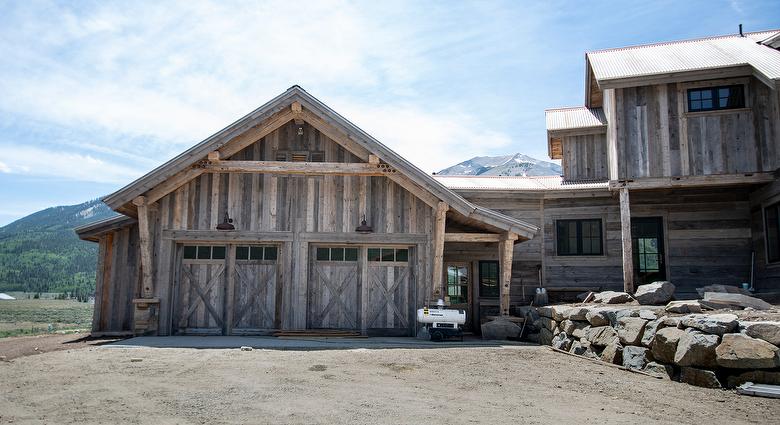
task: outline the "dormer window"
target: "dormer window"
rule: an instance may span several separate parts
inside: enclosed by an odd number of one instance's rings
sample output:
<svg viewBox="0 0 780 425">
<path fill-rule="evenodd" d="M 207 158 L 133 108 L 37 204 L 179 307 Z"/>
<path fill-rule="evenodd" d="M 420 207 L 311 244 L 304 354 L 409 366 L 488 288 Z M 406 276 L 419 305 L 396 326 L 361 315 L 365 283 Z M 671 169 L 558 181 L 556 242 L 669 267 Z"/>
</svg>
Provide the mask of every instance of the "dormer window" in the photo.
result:
<svg viewBox="0 0 780 425">
<path fill-rule="evenodd" d="M 687 91 L 688 97 L 688 112 L 695 112 L 745 108 L 744 88 L 743 85 L 731 85 L 729 86 L 723 86 L 707 88 L 700 88 L 690 89 Z"/>
</svg>

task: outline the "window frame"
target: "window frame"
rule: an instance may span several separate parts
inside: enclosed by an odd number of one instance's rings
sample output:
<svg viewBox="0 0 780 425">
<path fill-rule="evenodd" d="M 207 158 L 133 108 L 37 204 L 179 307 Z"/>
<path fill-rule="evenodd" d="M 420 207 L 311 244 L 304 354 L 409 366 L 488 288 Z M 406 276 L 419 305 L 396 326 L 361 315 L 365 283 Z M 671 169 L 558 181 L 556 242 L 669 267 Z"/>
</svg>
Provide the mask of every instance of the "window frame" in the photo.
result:
<svg viewBox="0 0 780 425">
<path fill-rule="evenodd" d="M 565 218 L 556 218 L 553 220 L 555 233 L 554 232 L 555 254 L 558 257 L 570 258 L 575 257 L 604 257 L 606 252 L 605 247 L 605 236 L 604 225 L 605 221 L 603 217 L 590 217 L 572 218 L 569 217 Z M 598 221 L 599 225 L 599 253 L 583 253 L 582 222 Z M 561 253 L 560 241 L 561 233 L 558 225 L 562 222 L 576 222 L 576 234 L 575 238 L 577 246 L 576 253 Z"/>
<path fill-rule="evenodd" d="M 367 260 L 368 264 L 387 264 L 396 263 L 409 264 L 410 258 L 409 247 L 385 246 L 370 246 L 366 248 Z M 405 252 L 406 260 L 398 260 L 399 251 Z M 377 258 L 371 255 L 373 250 L 379 250 L 379 260 L 372 259 Z M 388 254 L 392 253 L 392 259 L 386 259 Z"/>
<path fill-rule="evenodd" d="M 360 261 L 360 251 L 359 247 L 351 246 L 325 245 L 314 247 L 314 255 L 315 261 L 320 262 L 345 263 L 352 263 Z M 324 250 L 328 250 L 328 259 L 320 259 L 320 254 Z M 348 259 L 347 250 L 354 251 L 355 255 L 354 259 Z M 341 255 L 334 259 L 333 250 L 341 250 Z"/>
<path fill-rule="evenodd" d="M 763 225 L 765 248 L 765 260 L 767 265 L 773 266 L 780 266 L 780 200 L 776 200 L 775 202 L 765 204 L 762 209 L 763 215 Z M 775 249 L 777 250 L 776 257 L 770 257 L 770 239 L 769 226 L 770 218 L 768 212 L 774 208 L 777 222 L 777 233 L 775 236 L 775 242 L 776 244 Z"/>
<path fill-rule="evenodd" d="M 716 85 L 693 86 L 685 88 L 685 96 L 686 112 L 691 113 L 728 111 L 733 110 L 746 109 L 748 102 L 747 93 L 747 85 L 743 82 L 722 82 Z M 721 106 L 719 101 L 720 97 L 718 93 L 721 89 L 727 89 L 731 90 L 737 87 L 742 92 L 738 104 L 733 106 Z M 712 102 L 712 106 L 708 108 L 699 107 L 698 109 L 693 109 L 693 102 L 698 101 L 690 96 L 696 92 L 710 92 L 709 100 Z M 699 103 L 703 100 L 698 99 Z"/>
<path fill-rule="evenodd" d="M 188 263 L 207 262 L 222 261 L 226 261 L 228 253 L 227 244 L 203 244 L 181 243 L 181 259 Z M 195 248 L 195 256 L 192 258 L 188 258 L 187 249 L 189 248 Z M 221 258 L 215 258 L 215 248 L 221 248 Z M 208 258 L 201 258 L 201 251 L 208 249 Z"/>
</svg>

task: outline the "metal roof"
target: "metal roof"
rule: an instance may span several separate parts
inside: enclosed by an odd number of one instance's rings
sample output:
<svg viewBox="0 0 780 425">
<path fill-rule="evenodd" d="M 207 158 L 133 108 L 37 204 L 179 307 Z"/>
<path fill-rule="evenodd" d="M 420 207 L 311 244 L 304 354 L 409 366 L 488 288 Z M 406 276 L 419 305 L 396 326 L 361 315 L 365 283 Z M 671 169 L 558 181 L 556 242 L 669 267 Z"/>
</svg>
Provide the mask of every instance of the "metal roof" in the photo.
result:
<svg viewBox="0 0 780 425">
<path fill-rule="evenodd" d="M 551 131 L 606 126 L 607 122 L 606 116 L 601 108 L 572 107 L 570 108 L 562 108 L 550 109 L 545 111 L 547 131 Z"/>
<path fill-rule="evenodd" d="M 700 70 L 748 66 L 752 67 L 755 73 L 769 80 L 780 80 L 780 52 L 760 43 L 777 35 L 779 30 L 751 33 L 746 33 L 744 37 L 738 35 L 730 35 L 706 38 L 627 47 L 589 52 L 586 55 L 594 75 L 600 85 L 606 81 Z"/>
<path fill-rule="evenodd" d="M 452 190 L 473 190 L 496 191 L 517 191 L 524 192 L 531 191 L 535 192 L 581 190 L 608 190 L 608 180 L 565 180 L 560 176 L 530 176 L 526 177 L 520 176 L 443 176 L 437 175 L 433 177 L 442 184 Z"/>
</svg>

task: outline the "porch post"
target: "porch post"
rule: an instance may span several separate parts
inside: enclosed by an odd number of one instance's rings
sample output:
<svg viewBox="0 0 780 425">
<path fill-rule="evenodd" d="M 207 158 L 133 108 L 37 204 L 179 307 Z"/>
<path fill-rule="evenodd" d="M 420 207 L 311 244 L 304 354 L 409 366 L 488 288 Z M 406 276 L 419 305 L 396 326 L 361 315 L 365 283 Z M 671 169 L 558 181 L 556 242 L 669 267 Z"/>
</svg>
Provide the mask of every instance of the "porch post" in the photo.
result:
<svg viewBox="0 0 780 425">
<path fill-rule="evenodd" d="M 438 202 L 435 212 L 435 219 L 433 237 L 433 257 L 432 278 L 431 282 L 434 295 L 439 294 L 440 298 L 444 299 L 444 292 L 442 284 L 443 274 L 443 258 L 445 235 L 446 213 L 450 207 L 444 202 Z"/>
<path fill-rule="evenodd" d="M 142 293 L 144 298 L 152 298 L 154 293 L 154 289 L 152 273 L 151 247 L 149 221 L 149 208 L 147 200 L 144 196 L 139 196 L 132 201 L 137 206 L 138 218 L 141 265 L 142 271 Z"/>
<path fill-rule="evenodd" d="M 514 240 L 518 237 L 509 231 L 501 237 L 499 244 L 500 276 L 500 314 L 503 316 L 509 316 L 510 300 L 510 291 L 512 268 Z"/>
<path fill-rule="evenodd" d="M 629 191 L 627 187 L 621 187 L 619 192 L 621 224 L 622 256 L 624 291 L 630 293 L 634 293 L 634 280 L 633 259 L 631 229 L 631 218 L 629 196 Z"/>
</svg>

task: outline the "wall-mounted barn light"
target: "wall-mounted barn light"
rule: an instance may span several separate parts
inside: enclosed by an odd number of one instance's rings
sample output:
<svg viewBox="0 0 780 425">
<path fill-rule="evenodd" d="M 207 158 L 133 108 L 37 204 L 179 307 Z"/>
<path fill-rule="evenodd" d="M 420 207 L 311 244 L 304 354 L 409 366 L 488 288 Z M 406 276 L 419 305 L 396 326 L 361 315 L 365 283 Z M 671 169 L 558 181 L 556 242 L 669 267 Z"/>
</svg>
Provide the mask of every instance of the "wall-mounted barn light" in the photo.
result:
<svg viewBox="0 0 780 425">
<path fill-rule="evenodd" d="M 365 214 L 364 213 L 361 223 L 355 230 L 356 232 L 364 234 L 372 233 L 373 232 L 373 228 L 369 225 L 367 223 Z"/>
<path fill-rule="evenodd" d="M 299 126 L 297 130 L 297 135 L 299 136 L 303 136 L 304 134 L 304 130 L 303 126 Z"/>
<path fill-rule="evenodd" d="M 223 222 L 217 225 L 215 229 L 222 231 L 228 231 L 235 230 L 235 226 L 231 223 L 233 223 L 233 219 L 229 218 L 227 211 L 225 213 Z"/>
</svg>

